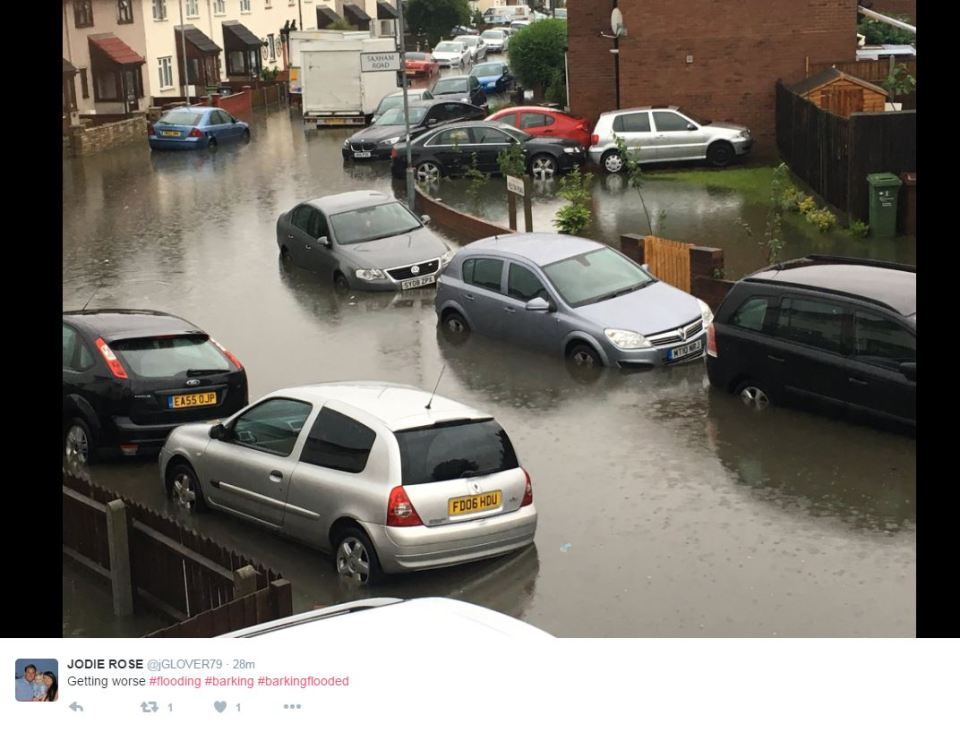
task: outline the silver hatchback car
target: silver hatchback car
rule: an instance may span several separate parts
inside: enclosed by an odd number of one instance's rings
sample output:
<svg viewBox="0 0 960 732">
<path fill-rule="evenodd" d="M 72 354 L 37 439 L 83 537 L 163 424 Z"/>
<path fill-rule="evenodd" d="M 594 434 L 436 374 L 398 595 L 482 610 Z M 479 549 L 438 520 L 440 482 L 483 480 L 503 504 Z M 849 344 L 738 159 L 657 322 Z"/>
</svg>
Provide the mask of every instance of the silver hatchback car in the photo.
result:
<svg viewBox="0 0 960 732">
<path fill-rule="evenodd" d="M 530 477 L 521 466 L 505 430 L 490 416 L 453 401 L 409 386 L 378 382 L 345 382 L 288 388 L 270 394 L 222 423 L 185 425 L 172 431 L 160 453 L 160 470 L 168 496 L 187 511 L 214 508 L 242 517 L 334 554 L 338 574 L 355 583 L 367 585 L 383 573 L 398 573 L 459 564 L 511 552 L 533 543 L 537 522 Z"/>
<path fill-rule="evenodd" d="M 694 160 L 705 160 L 719 168 L 728 165 L 737 157 L 748 153 L 754 142 L 749 130 L 744 126 L 700 120 L 689 112 L 675 106 L 665 107 L 652 107 L 648 106 L 602 113 L 593 131 L 589 154 L 591 161 L 610 173 L 620 172 L 625 167 L 615 137 L 622 138 L 631 154 L 641 163 Z"/>
<path fill-rule="evenodd" d="M 492 237 L 469 244 L 458 251 L 438 281 L 436 309 L 441 326 L 454 336 L 473 331 L 566 356 L 575 366 L 586 369 L 601 365 L 647 367 L 703 359 L 706 330 L 714 315 L 706 303 L 653 277 L 646 269 L 606 245 L 573 236 L 533 233 Z"/>
</svg>

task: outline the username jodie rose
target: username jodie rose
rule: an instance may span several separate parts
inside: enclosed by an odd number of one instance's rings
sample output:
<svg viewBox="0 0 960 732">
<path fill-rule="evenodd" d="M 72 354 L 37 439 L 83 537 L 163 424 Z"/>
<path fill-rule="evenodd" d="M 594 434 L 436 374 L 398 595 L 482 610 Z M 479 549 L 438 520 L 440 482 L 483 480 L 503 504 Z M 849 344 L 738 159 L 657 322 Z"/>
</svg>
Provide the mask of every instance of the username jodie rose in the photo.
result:
<svg viewBox="0 0 960 732">
<path fill-rule="evenodd" d="M 65 667 L 68 669 L 143 669 L 143 659 L 71 659 Z"/>
</svg>

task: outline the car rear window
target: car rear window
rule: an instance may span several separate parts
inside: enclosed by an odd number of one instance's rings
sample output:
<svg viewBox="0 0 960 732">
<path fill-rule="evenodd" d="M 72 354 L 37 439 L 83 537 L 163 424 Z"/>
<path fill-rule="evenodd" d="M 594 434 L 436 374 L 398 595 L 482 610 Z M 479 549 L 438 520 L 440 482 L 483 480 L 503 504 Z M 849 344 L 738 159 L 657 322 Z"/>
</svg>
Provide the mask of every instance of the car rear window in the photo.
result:
<svg viewBox="0 0 960 732">
<path fill-rule="evenodd" d="M 172 125 L 195 126 L 200 122 L 201 114 L 184 110 L 176 110 L 167 113 L 160 118 L 159 123 Z"/>
<path fill-rule="evenodd" d="M 477 421 L 443 423 L 428 427 L 400 431 L 395 433 L 400 448 L 402 481 L 404 485 L 415 485 L 489 474 L 519 467 L 514 449 L 504 429 L 493 419 Z"/>
<path fill-rule="evenodd" d="M 151 337 L 122 340 L 110 343 L 110 347 L 120 358 L 126 367 L 138 376 L 147 378 L 176 376 L 189 372 L 224 372 L 230 370 L 230 363 L 220 350 L 211 343 L 208 336 L 200 334 L 165 337 Z"/>
</svg>

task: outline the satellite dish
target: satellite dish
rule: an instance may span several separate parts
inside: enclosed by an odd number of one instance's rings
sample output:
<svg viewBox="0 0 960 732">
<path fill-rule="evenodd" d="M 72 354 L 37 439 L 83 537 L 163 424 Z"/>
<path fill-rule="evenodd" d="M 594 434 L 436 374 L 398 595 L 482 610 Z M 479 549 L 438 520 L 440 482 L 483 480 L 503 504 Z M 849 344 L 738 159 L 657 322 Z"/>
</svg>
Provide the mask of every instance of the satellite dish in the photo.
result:
<svg viewBox="0 0 960 732">
<path fill-rule="evenodd" d="M 627 29 L 624 24 L 621 11 L 615 7 L 611 13 L 611 27 L 614 37 L 620 38 L 619 37 L 627 35 Z"/>
</svg>

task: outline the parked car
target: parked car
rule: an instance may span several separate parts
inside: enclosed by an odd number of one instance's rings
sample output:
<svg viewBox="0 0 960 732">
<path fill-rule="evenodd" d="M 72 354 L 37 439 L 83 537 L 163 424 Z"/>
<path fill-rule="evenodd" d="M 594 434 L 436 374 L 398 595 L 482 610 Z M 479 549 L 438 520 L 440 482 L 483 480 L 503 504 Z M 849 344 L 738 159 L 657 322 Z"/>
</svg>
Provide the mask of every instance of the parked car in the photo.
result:
<svg viewBox="0 0 960 732">
<path fill-rule="evenodd" d="M 511 552 L 533 543 L 537 520 L 530 477 L 521 466 L 507 433 L 490 415 L 414 387 L 380 382 L 342 382 L 290 388 L 274 392 L 222 423 L 174 429 L 160 454 L 160 471 L 167 494 L 184 509 L 216 508 L 273 528 L 285 535 L 334 554 L 337 573 L 345 579 L 361 585 L 376 581 L 383 573 L 400 573 L 459 564 Z"/>
<path fill-rule="evenodd" d="M 487 98 L 478 79 L 471 76 L 447 76 L 437 80 L 431 88 L 431 93 L 435 99 L 442 99 L 472 104 L 479 107 L 487 104 Z"/>
<path fill-rule="evenodd" d="M 371 120 L 371 124 L 375 123 L 384 113 L 391 109 L 402 108 L 403 104 L 403 92 L 401 90 L 389 94 L 383 97 L 373 114 Z M 431 100 L 433 96 L 428 89 L 408 89 L 408 103 L 424 100 Z"/>
<path fill-rule="evenodd" d="M 442 41 L 436 45 L 431 54 L 438 63 L 440 67 L 458 67 L 462 69 L 470 63 L 472 56 L 471 50 L 462 42 L 446 41 Z"/>
<path fill-rule="evenodd" d="M 501 53 L 505 52 L 508 46 L 508 35 L 503 29 L 487 29 L 480 34 L 487 46 L 489 53 Z"/>
<path fill-rule="evenodd" d="M 250 138 L 249 124 L 237 119 L 220 108 L 214 107 L 186 106 L 167 111 L 155 122 L 147 124 L 148 143 L 152 150 L 196 149 L 201 148 L 216 149 L 219 144 L 238 141 L 249 142 Z"/>
<path fill-rule="evenodd" d="M 522 30 L 530 25 L 531 21 L 527 20 L 515 20 L 510 22 L 510 27 L 514 32 Z"/>
<path fill-rule="evenodd" d="M 498 154 L 519 143 L 525 155 L 527 167 L 534 176 L 548 177 L 571 170 L 574 166 L 582 166 L 585 159 L 584 149 L 575 141 L 556 138 L 534 137 L 500 122 L 466 122 L 449 125 L 411 141 L 412 162 L 418 180 L 425 183 L 438 181 L 441 176 L 457 175 L 470 166 L 475 154 L 478 170 L 491 173 L 499 173 Z M 406 167 L 406 146 L 402 141 L 394 147 L 392 170 L 394 177 L 404 178 Z"/>
<path fill-rule="evenodd" d="M 457 25 L 452 28 L 450 32 L 450 36 L 453 37 L 461 35 L 478 35 L 478 29 L 469 26 Z"/>
<path fill-rule="evenodd" d="M 463 42 L 471 52 L 471 62 L 476 63 L 486 59 L 488 49 L 484 40 L 480 35 L 460 35 L 452 39 L 456 42 Z"/>
<path fill-rule="evenodd" d="M 393 146 L 405 138 L 404 111 L 402 107 L 393 107 L 385 113 L 371 126 L 355 133 L 344 141 L 342 148 L 343 160 L 360 159 L 390 159 Z M 466 120 L 482 120 L 486 113 L 483 109 L 469 104 L 435 99 L 425 101 L 408 103 L 408 115 L 411 139 L 439 125 Z"/>
<path fill-rule="evenodd" d="M 484 13 L 484 22 L 490 25 L 501 25 L 508 26 L 512 20 L 512 16 L 508 15 L 503 12 L 503 8 L 488 8 Z"/>
<path fill-rule="evenodd" d="M 412 77 L 422 76 L 426 78 L 430 78 L 439 73 L 439 64 L 430 53 L 406 52 L 404 57 L 405 61 L 405 68 L 407 76 Z"/>
<path fill-rule="evenodd" d="M 152 310 L 99 309 L 63 312 L 62 330 L 63 392 L 63 429 L 65 457 L 80 464 L 90 463 L 102 454 L 138 455 L 158 451 L 172 428 L 186 422 L 207 421 L 233 413 L 248 404 L 247 375 L 239 360 L 197 326 L 176 316 Z"/>
<path fill-rule="evenodd" d="M 710 382 L 719 389 L 736 393 L 747 406 L 762 410 L 771 404 L 790 403 L 912 425 L 916 425 L 916 267 L 868 260 L 812 255 L 805 258 L 775 265 L 738 281 L 726 296 L 709 331 L 707 367 Z"/>
<path fill-rule="evenodd" d="M 298 266 L 317 272 L 338 288 L 389 291 L 405 290 L 434 284 L 438 273 L 453 255 L 445 243 L 426 227 L 430 217 L 419 218 L 401 202 L 382 192 L 366 190 L 330 195 L 301 203 L 279 216 L 277 224 L 277 242 L 282 256 Z"/>
<path fill-rule="evenodd" d="M 748 128 L 739 125 L 704 121 L 676 106 L 664 107 L 649 106 L 603 113 L 594 128 L 589 151 L 590 159 L 609 173 L 618 173 L 624 168 L 624 162 L 617 148 L 615 137 L 623 138 L 630 152 L 642 163 L 706 159 L 712 165 L 722 167 L 728 165 L 738 157 L 747 154 L 754 143 Z"/>
<path fill-rule="evenodd" d="M 575 140 L 585 149 L 589 148 L 591 137 L 588 119 L 566 113 L 550 107 L 522 106 L 502 109 L 487 117 L 487 121 L 500 121 L 522 130 L 534 136 L 553 137 Z"/>
<path fill-rule="evenodd" d="M 605 245 L 582 238 L 556 234 L 530 233 L 484 238 L 460 249 L 439 279 L 435 306 L 440 327 L 459 338 L 471 331 L 567 357 L 577 369 L 591 369 L 599 366 L 650 367 L 702 359 L 706 337 L 705 325 L 712 320 L 712 311 L 704 302 L 661 281 L 626 256 Z"/>
<path fill-rule="evenodd" d="M 444 644 L 452 637 L 490 640 L 496 642 L 506 638 L 522 639 L 526 641 L 554 637 L 534 626 L 505 614 L 470 603 L 443 597 L 404 599 L 378 597 L 338 604 L 263 623 L 219 636 L 230 638 L 265 638 L 264 643 L 286 638 L 310 647 L 348 637 L 362 637 L 365 642 L 388 645 L 395 643 L 398 626 L 420 642 Z"/>
<path fill-rule="evenodd" d="M 470 76 L 477 78 L 484 93 L 502 93 L 512 88 L 514 84 L 514 78 L 506 64 L 502 62 L 490 62 L 476 65 L 471 70 Z"/>
</svg>

